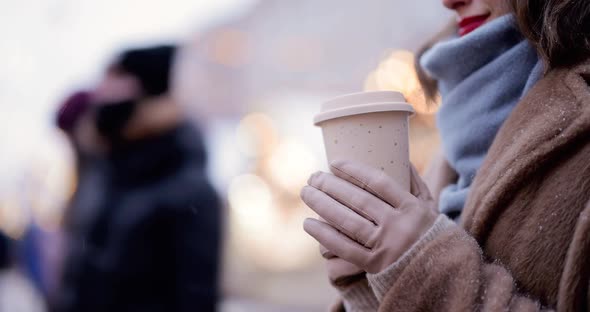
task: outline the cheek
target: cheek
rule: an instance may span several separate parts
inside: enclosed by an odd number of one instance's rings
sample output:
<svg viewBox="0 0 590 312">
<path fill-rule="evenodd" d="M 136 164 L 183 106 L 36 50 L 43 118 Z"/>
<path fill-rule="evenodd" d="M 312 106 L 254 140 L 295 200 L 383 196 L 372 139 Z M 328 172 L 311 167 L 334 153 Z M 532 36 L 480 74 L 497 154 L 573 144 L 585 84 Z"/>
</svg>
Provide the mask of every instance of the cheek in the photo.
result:
<svg viewBox="0 0 590 312">
<path fill-rule="evenodd" d="M 483 6 L 484 4 L 492 14 L 493 17 L 498 17 L 506 14 L 510 12 L 510 5 L 508 0 L 477 0 L 481 2 Z"/>
</svg>

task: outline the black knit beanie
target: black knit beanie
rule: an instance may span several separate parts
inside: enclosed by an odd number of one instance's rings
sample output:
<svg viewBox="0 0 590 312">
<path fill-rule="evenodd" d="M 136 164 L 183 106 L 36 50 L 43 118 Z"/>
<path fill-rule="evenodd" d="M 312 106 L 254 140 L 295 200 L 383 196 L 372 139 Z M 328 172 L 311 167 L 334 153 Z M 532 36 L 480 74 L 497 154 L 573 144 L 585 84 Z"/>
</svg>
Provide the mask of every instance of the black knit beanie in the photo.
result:
<svg viewBox="0 0 590 312">
<path fill-rule="evenodd" d="M 127 50 L 121 54 L 117 62 L 114 64 L 122 70 L 136 77 L 139 81 L 146 96 L 157 96 L 168 92 L 170 83 L 172 67 L 176 50 L 176 46 L 166 45 L 152 47 Z"/>
</svg>

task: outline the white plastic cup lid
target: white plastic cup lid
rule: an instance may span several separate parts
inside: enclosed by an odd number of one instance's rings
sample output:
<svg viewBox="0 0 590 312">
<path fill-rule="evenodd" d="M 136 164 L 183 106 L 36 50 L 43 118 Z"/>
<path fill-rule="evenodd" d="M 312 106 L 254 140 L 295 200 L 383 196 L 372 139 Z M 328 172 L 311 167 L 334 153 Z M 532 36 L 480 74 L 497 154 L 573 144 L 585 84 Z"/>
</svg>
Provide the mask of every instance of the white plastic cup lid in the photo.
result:
<svg viewBox="0 0 590 312">
<path fill-rule="evenodd" d="M 392 111 L 402 111 L 407 112 L 412 116 L 415 112 L 413 107 L 407 103 L 404 97 L 400 92 L 390 91 L 374 91 L 370 92 L 363 92 L 343 95 L 324 102 L 321 108 L 321 112 L 315 116 L 314 121 L 315 125 L 327 120 L 353 115 L 370 113 Z"/>
</svg>

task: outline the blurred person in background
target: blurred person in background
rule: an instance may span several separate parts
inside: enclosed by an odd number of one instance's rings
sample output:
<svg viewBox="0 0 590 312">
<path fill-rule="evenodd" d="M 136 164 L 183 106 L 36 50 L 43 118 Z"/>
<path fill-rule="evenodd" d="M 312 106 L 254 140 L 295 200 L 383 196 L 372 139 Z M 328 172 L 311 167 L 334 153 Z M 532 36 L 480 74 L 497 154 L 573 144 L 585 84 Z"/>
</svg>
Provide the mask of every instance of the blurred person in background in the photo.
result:
<svg viewBox="0 0 590 312">
<path fill-rule="evenodd" d="M 13 263 L 11 255 L 12 246 L 14 245 L 14 242 L 7 236 L 4 233 L 0 232 L 0 283 L 2 282 L 3 276 L 11 267 Z"/>
<path fill-rule="evenodd" d="M 38 312 L 46 311 L 46 306 L 41 294 L 35 286 L 22 270 L 23 266 L 16 252 L 21 247 L 22 241 L 15 241 L 0 232 L 0 311 L 15 311 Z"/>
<path fill-rule="evenodd" d="M 67 137 L 72 147 L 74 159 L 76 186 L 72 195 L 64 210 L 64 214 L 62 227 L 51 231 L 43 230 L 33 221 L 29 227 L 20 245 L 22 261 L 31 280 L 44 296 L 50 306 L 55 303 L 65 252 L 65 243 L 63 227 L 69 228 L 73 212 L 77 214 L 77 219 L 81 218 L 83 212 L 79 206 L 91 206 L 92 196 L 98 192 L 99 187 L 103 184 L 100 179 L 103 172 L 101 165 L 101 142 L 94 128 L 90 106 L 91 96 L 90 92 L 86 90 L 80 90 L 67 97 L 59 107 L 56 116 L 56 125 Z M 71 207 L 78 207 L 76 210 Z"/>
<path fill-rule="evenodd" d="M 4 233 L 0 232 L 0 270 L 4 270 L 10 266 L 10 251 L 11 241 Z"/>
<path fill-rule="evenodd" d="M 88 202 L 82 200 L 72 207 L 69 248 L 57 311 L 214 311 L 218 298 L 218 270 L 220 251 L 221 212 L 218 197 L 206 177 L 205 168 L 206 153 L 200 133 L 187 119 L 170 93 L 170 81 L 176 48 L 172 46 L 159 46 L 125 51 L 108 67 L 102 80 L 91 94 L 93 126 L 104 142 L 105 159 L 101 184 Z"/>
<path fill-rule="evenodd" d="M 590 77 L 590 2 L 583 0 L 546 1 L 532 0 L 442 0 L 443 4 L 457 14 L 455 33 L 428 47 L 418 60 L 425 90 L 432 98 L 439 91 L 443 101 L 437 116 L 443 150 L 424 180 L 412 169 L 412 191 L 406 192 L 382 171 L 344 160 L 331 163 L 332 174 L 318 173 L 312 175 L 302 193 L 303 200 L 326 221 L 311 219 L 305 220 L 304 229 L 322 244 L 330 279 L 339 290 L 344 303 L 335 309 L 354 311 L 590 311 Z"/>
</svg>

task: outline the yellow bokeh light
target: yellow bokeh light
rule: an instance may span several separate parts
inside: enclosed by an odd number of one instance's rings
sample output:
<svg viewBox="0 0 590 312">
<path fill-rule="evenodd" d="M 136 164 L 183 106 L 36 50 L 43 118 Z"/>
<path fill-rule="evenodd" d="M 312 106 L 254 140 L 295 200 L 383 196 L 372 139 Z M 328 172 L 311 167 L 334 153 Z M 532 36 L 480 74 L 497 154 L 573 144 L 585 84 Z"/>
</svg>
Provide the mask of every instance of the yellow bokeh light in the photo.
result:
<svg viewBox="0 0 590 312">
<path fill-rule="evenodd" d="M 403 50 L 396 50 L 380 63 L 376 69 L 369 74 L 365 81 L 365 91 L 383 91 L 388 90 L 401 92 L 418 113 L 432 113 L 436 111 L 437 105 L 429 105 L 425 99 L 416 71 L 414 67 L 415 59 L 413 53 Z"/>
<path fill-rule="evenodd" d="M 230 67 L 237 67 L 245 65 L 248 60 L 248 48 L 247 34 L 241 30 L 235 29 L 222 29 L 215 33 L 210 45 L 207 50 L 209 58 L 216 63 Z"/>
<path fill-rule="evenodd" d="M 280 142 L 278 146 L 272 154 L 268 162 L 268 169 L 273 180 L 284 189 L 290 192 L 298 194 L 300 189 L 305 185 L 309 176 L 317 166 L 316 159 L 314 155 L 305 144 L 293 138 L 287 138 Z"/>
<path fill-rule="evenodd" d="M 304 218 L 308 216 L 307 211 L 302 206 L 295 210 L 295 214 L 287 218 L 280 214 L 279 207 L 273 205 L 273 198 L 270 187 L 261 177 L 251 174 L 246 174 L 234 178 L 230 185 L 228 195 L 230 206 L 230 222 L 234 238 L 237 243 L 236 247 L 240 249 L 243 254 L 264 268 L 276 271 L 292 270 L 310 261 L 316 253 L 315 242 L 304 234 L 300 227 Z"/>
<path fill-rule="evenodd" d="M 380 64 L 376 71 L 377 86 L 383 90 L 396 90 L 401 91 L 404 93 L 412 93 L 418 86 L 418 81 L 415 75 L 413 66 L 414 58 L 410 52 L 406 51 L 397 51 L 390 54 L 392 55 Z"/>
<path fill-rule="evenodd" d="M 244 117 L 240 122 L 237 128 L 236 134 L 238 147 L 242 153 L 249 157 L 260 157 L 270 154 L 276 146 L 278 140 L 277 137 L 277 131 L 271 118 L 265 114 L 259 113 L 252 113 Z"/>
<path fill-rule="evenodd" d="M 13 196 L 6 196 L 0 204 L 0 229 L 10 237 L 15 239 L 19 239 L 23 234 L 28 223 L 28 214 L 25 210 L 20 200 Z"/>
<path fill-rule="evenodd" d="M 236 221 L 243 227 L 251 231 L 251 235 L 256 235 L 256 232 L 262 230 L 274 213 L 272 206 L 272 194 L 266 182 L 256 175 L 250 174 L 246 174 L 234 178 L 229 186 L 228 195 L 229 203 Z"/>
</svg>

